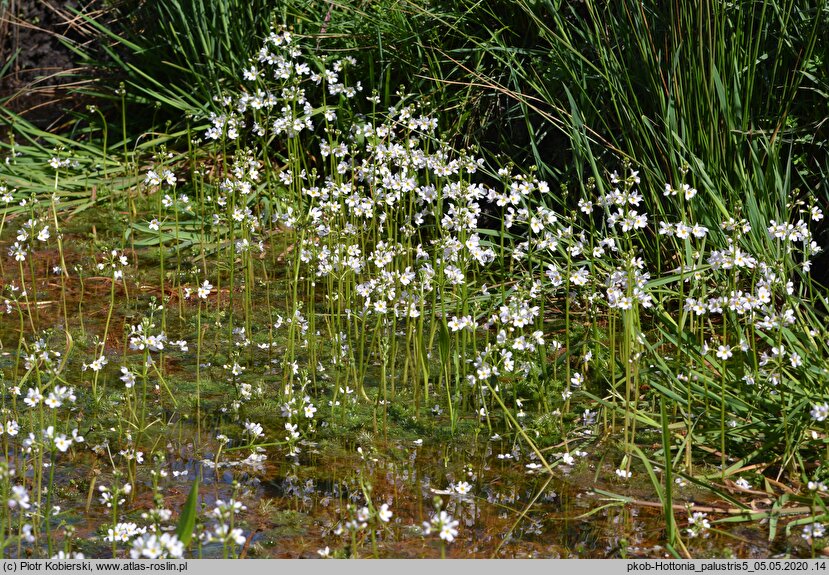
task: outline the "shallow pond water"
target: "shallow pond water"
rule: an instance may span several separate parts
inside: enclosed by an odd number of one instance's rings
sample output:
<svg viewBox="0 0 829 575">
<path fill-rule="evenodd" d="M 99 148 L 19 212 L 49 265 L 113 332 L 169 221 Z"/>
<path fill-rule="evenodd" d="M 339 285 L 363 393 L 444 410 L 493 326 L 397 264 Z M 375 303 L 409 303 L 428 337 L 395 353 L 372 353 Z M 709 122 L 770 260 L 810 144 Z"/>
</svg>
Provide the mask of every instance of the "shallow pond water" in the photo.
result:
<svg viewBox="0 0 829 575">
<path fill-rule="evenodd" d="M 183 504 L 194 478 L 199 477 L 201 503 L 209 510 L 216 500 L 240 499 L 247 508 L 237 520 L 247 538 L 242 552 L 248 557 L 315 558 L 327 547 L 334 556 L 389 557 L 440 557 L 440 539 L 422 534 L 421 526 L 434 515 L 436 497 L 444 510 L 459 521 L 457 538 L 444 550 L 449 557 L 569 558 L 584 557 L 665 557 L 664 524 L 659 508 L 635 505 L 616 505 L 595 511 L 607 502 L 592 489 L 599 487 L 644 500 L 651 496 L 651 489 L 593 482 L 597 463 L 588 456 L 571 468 L 558 467 L 556 476 L 526 471 L 526 459 L 515 451 L 508 461 L 497 456 L 510 452 L 510 444 L 485 440 L 463 446 L 417 445 L 411 441 L 378 442 L 362 456 L 353 449 L 354 442 L 345 439 L 341 451 L 330 446 L 323 452 L 315 452 L 312 445 L 300 460 L 285 457 L 283 452 L 270 452 L 266 461 L 254 468 L 211 465 L 212 452 L 206 450 L 202 459 L 189 458 L 191 446 L 167 450 L 166 477 L 162 484 L 166 506 L 178 510 Z M 87 513 L 83 490 L 98 464 L 76 462 L 61 468 L 55 481 L 66 518 L 78 529 L 78 537 L 92 536 L 111 521 L 108 511 L 95 501 Z M 763 530 L 753 527 L 729 534 L 712 533 L 686 542 L 694 556 L 766 557 L 772 552 Z M 386 502 L 394 516 L 377 531 L 374 544 L 367 529 L 352 541 L 348 532 L 337 532 L 352 516 L 348 505 L 365 506 L 368 494 L 375 508 Z M 140 515 L 153 505 L 150 484 L 145 480 L 122 507 L 124 519 L 140 521 Z M 86 543 L 80 547 L 93 555 L 108 555 L 107 544 Z M 201 550 L 205 557 L 221 556 L 222 546 L 208 545 Z M 452 486 L 464 481 L 470 485 L 468 494 L 453 493 Z M 99 484 L 106 483 L 107 471 L 97 477 Z"/>
<path fill-rule="evenodd" d="M 150 280 L 157 271 L 145 268 L 128 286 L 118 285 L 114 318 L 103 353 L 111 359 L 95 380 L 102 391 L 97 400 L 82 398 L 66 415 L 86 437 L 86 447 L 52 455 L 54 489 L 47 502 L 60 508 L 49 521 L 60 547 L 68 536 L 74 540 L 73 549 L 94 557 L 111 557 L 110 543 L 103 540 L 114 521 L 111 508 L 101 502 L 100 487 L 127 480 L 113 477 L 114 469 L 127 474 L 134 488 L 119 508 L 118 522 L 147 522 L 142 515 L 155 506 L 173 511 L 166 522 L 171 530 L 198 478 L 200 514 L 196 534 L 215 528 L 210 512 L 218 501 L 238 500 L 245 506 L 234 520 L 245 538 L 231 552 L 242 557 L 460 557 L 663 557 L 671 554 L 664 546 L 665 524 L 655 491 L 641 468 L 631 481 L 616 480 L 613 467 L 602 454 L 618 449 L 612 438 L 585 436 L 560 450 L 577 454 L 571 465 L 557 465 L 550 476 L 504 421 L 493 419 L 493 429 L 470 417 L 455 437 L 447 436 L 447 415 L 437 408 L 418 417 L 394 416 L 389 430 L 379 431 L 376 416 L 353 400 L 350 413 L 320 406 L 314 433 L 291 449 L 265 441 L 253 460 L 241 447 L 237 432 L 247 420 L 260 422 L 266 437 L 280 444 L 285 422 L 274 394 L 282 368 L 280 354 L 244 342 L 245 334 L 227 330 L 228 305 L 214 299 L 206 305 L 198 426 L 194 406 L 196 358 L 192 352 L 167 355 L 157 361 L 160 377 L 143 388 L 146 409 L 141 411 L 142 428 L 123 416 L 131 408 L 118 367 L 127 361 L 134 369 L 141 355 L 128 351 L 129 326 L 136 323 L 161 293 Z M 87 394 L 91 377 L 85 367 L 107 320 L 111 280 L 100 277 L 72 278 L 64 283 L 47 275 L 49 253 L 34 268 L 38 303 L 30 321 L 51 342 L 61 342 L 72 354 L 61 380 Z M 709 530 L 704 536 L 684 539 L 692 556 L 765 557 L 776 553 L 806 555 L 812 552 L 794 537 L 768 541 L 768 529 L 755 523 L 736 523 Z M 181 301 L 172 289 L 165 321 L 168 340 L 184 339 L 195 345 L 194 303 Z M 11 382 L 25 373 L 18 348 L 20 323 L 9 313 L 0 328 L 5 382 Z M 706 492 L 685 487 L 674 494 L 678 527 L 686 529 L 690 512 L 681 506 L 719 508 L 724 504 Z M 6 436 L 4 461 L 30 482 L 40 461 L 29 457 L 19 442 Z M 458 521 L 455 539 L 448 544 L 422 528 L 441 509 Z M 350 532 L 347 525 L 369 501 L 375 510 L 386 504 L 391 519 Z M 242 382 L 264 382 L 265 390 L 246 404 L 234 405 Z M 207 542 L 193 547 L 193 554 L 219 558 L 227 551 L 221 544 Z M 255 326 L 266 331 L 275 311 L 258 305 Z M 254 301 L 278 300 L 270 285 L 257 285 Z M 61 289 L 65 290 L 72 342 L 65 341 Z M 238 362 L 251 369 L 246 376 L 227 376 L 228 364 Z M 19 554 L 42 554 L 45 549 L 23 545 Z M 67 262 L 81 262 L 85 256 L 70 250 Z M 222 443 L 217 438 L 235 430 L 238 438 Z M 6 282 L 14 281 L 14 266 L 5 266 Z M 376 367 L 370 367 L 366 377 L 376 385 Z M 5 405 L 15 400 L 6 385 Z M 120 546 L 115 554 L 126 557 L 128 547 Z M 725 516 L 709 513 L 711 521 Z M 153 472 L 159 487 L 152 489 Z M 316 382 L 324 389 L 332 382 Z"/>
</svg>

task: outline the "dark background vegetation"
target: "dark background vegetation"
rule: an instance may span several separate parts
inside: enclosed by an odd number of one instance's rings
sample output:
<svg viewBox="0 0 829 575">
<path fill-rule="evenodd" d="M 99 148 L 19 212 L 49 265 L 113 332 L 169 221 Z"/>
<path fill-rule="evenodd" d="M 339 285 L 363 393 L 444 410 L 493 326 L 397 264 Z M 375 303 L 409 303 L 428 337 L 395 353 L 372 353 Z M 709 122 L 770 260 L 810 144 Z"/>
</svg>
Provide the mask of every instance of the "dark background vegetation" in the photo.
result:
<svg viewBox="0 0 829 575">
<path fill-rule="evenodd" d="M 73 108 L 71 91 L 77 80 L 89 79 L 85 71 L 78 69 L 75 54 L 63 41 L 68 41 L 79 45 L 94 40 L 75 12 L 83 10 L 91 14 L 102 15 L 103 3 L 97 1 L 59 0 L 4 0 L 0 5 L 0 72 L 0 101 L 9 110 L 26 113 L 28 118 L 45 127 L 63 117 L 65 108 Z"/>
</svg>

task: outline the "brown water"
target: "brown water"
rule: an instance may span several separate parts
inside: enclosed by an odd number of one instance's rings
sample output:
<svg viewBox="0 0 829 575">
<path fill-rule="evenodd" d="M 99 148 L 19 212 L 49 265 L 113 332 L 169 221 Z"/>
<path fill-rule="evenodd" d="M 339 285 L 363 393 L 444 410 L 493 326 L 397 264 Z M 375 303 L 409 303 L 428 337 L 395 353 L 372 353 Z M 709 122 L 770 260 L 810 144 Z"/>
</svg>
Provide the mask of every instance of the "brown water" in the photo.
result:
<svg viewBox="0 0 829 575">
<path fill-rule="evenodd" d="M 376 535 L 376 557 L 441 557 L 441 544 L 435 534 L 424 537 L 418 528 L 434 514 L 434 499 L 439 496 L 443 509 L 460 522 L 458 537 L 446 547 L 447 557 L 566 558 L 662 557 L 669 555 L 664 547 L 664 522 L 659 508 L 639 505 L 616 505 L 595 511 L 609 502 L 593 491 L 595 487 L 649 501 L 653 491 L 638 480 L 629 485 L 594 480 L 598 463 L 588 456 L 572 468 L 558 467 L 554 476 L 525 470 L 528 459 L 516 450 L 513 460 L 498 459 L 498 454 L 511 451 L 502 441 L 484 441 L 451 447 L 395 441 L 377 444 L 369 456 L 361 457 L 346 438 L 341 452 L 331 448 L 320 454 L 307 445 L 308 453 L 296 461 L 277 451 L 268 453 L 268 460 L 258 470 L 230 467 L 215 468 L 202 462 L 213 455 L 208 449 L 201 460 L 193 459 L 190 446 L 167 450 L 167 477 L 163 490 L 169 508 L 181 507 L 196 476 L 200 478 L 200 498 L 209 509 L 216 499 L 239 498 L 248 506 L 239 523 L 249 540 L 244 552 L 247 557 L 313 558 L 325 547 L 344 556 L 375 557 L 368 529 L 360 533 L 354 550 L 349 534 L 336 535 L 337 527 L 349 519 L 348 504 L 363 506 L 367 500 L 362 485 L 371 485 L 370 497 L 376 508 L 387 502 L 394 516 Z M 694 557 L 765 557 L 785 550 L 785 546 L 770 547 L 765 529 L 750 524 L 684 541 Z M 98 526 L 112 521 L 103 507 L 94 502 L 90 514 L 83 511 L 84 496 L 80 491 L 60 502 L 67 510 L 76 512 L 79 535 L 93 534 Z M 124 520 L 135 518 L 152 504 L 150 487 L 146 480 L 123 508 Z M 60 469 L 56 484 L 66 487 L 70 479 L 92 475 L 92 464 L 77 461 Z M 451 483 L 466 481 L 473 487 L 468 495 L 448 494 Z M 697 504 L 713 503 L 700 492 L 687 491 L 686 496 Z M 107 545 L 88 545 L 87 552 L 109 556 Z M 220 546 L 205 546 L 204 556 L 221 556 Z M 614 469 L 600 468 L 601 476 L 613 476 Z M 99 475 L 99 484 L 107 484 L 107 472 Z M 680 525 L 685 525 L 685 513 L 676 514 Z M 805 554 L 803 546 L 794 553 Z M 176 478 L 174 472 L 188 472 Z"/>
<path fill-rule="evenodd" d="M 670 554 L 664 547 L 665 526 L 655 493 L 642 469 L 629 481 L 617 481 L 611 461 L 619 461 L 612 440 L 589 439 L 578 448 L 588 452 L 571 467 L 557 466 L 553 475 L 526 467 L 534 462 L 530 451 L 517 443 L 485 434 L 459 437 L 448 442 L 424 435 L 419 446 L 410 432 L 382 440 L 368 430 L 354 430 L 351 436 L 319 430 L 320 445 L 306 443 L 299 458 L 287 457 L 284 450 L 271 447 L 264 462 L 256 468 L 237 464 L 241 456 L 226 457 L 218 468 L 210 464 L 218 447 L 214 437 L 228 425 L 240 425 L 242 419 L 224 411 L 221 386 L 205 387 L 205 419 L 201 438 L 197 435 L 192 413 L 177 412 L 158 392 L 158 421 L 145 435 L 144 450 L 164 454 L 162 492 L 175 520 L 195 478 L 199 479 L 201 501 L 209 511 L 214 501 L 238 497 L 248 508 L 237 520 L 247 539 L 240 553 L 247 557 L 317 557 L 326 546 L 335 556 L 386 557 L 466 557 L 553 558 L 586 557 L 663 557 Z M 78 545 L 88 556 L 110 556 L 109 545 L 99 541 L 111 519 L 111 511 L 97 503 L 97 492 L 87 511 L 88 491 L 112 483 L 112 466 L 107 455 L 86 450 L 60 457 L 55 468 L 55 493 L 52 503 L 63 509 L 53 523 L 59 533 L 61 522 L 75 526 Z M 766 557 L 779 552 L 807 556 L 812 552 L 795 532 L 790 538 L 780 535 L 770 545 L 767 526 L 753 522 L 717 526 L 703 537 L 682 539 L 693 557 Z M 82 288 L 76 278 L 66 281 L 71 333 L 102 333 L 108 307 L 109 280 L 87 277 Z M 38 261 L 38 328 L 64 329 L 59 279 L 47 276 L 48 262 Z M 336 531 L 349 517 L 348 505 L 364 506 L 367 485 L 375 508 L 387 503 L 394 516 L 374 534 L 367 528 L 354 538 Z M 107 427 L 115 425 L 119 404 L 110 402 L 97 406 L 80 402 L 74 413 L 90 445 L 106 435 Z M 106 351 L 113 356 L 100 385 L 120 390 L 117 355 L 124 349 L 124 326 L 136 321 L 127 309 L 115 314 Z M 139 467 L 137 487 L 122 508 L 121 521 L 141 522 L 140 513 L 153 506 L 148 463 Z M 424 536 L 419 527 L 435 513 L 436 496 L 444 510 L 459 521 L 457 539 L 443 548 L 436 534 Z M 1 361 L 8 382 L 13 380 L 18 332 L 14 315 L 4 317 L 0 335 L 3 346 Z M 164 366 L 171 381 L 189 381 L 187 391 L 174 390 L 174 394 L 191 394 L 196 360 L 193 352 L 184 360 L 168 359 Z M 724 505 L 706 492 L 685 487 L 677 493 L 675 503 L 718 507 Z M 169 339 L 186 338 L 195 347 L 190 323 L 177 320 L 176 302 L 170 303 Z M 131 296 L 145 304 L 157 291 L 149 281 L 130 284 Z M 84 349 L 76 349 L 66 374 L 70 384 L 82 388 L 79 369 Z M 276 411 L 260 420 L 270 436 L 280 437 L 284 422 Z M 451 485 L 465 480 L 472 486 L 468 495 L 450 494 Z M 221 556 L 221 546 L 207 545 L 200 550 L 204 556 Z M 632 499 L 625 505 L 596 491 L 613 492 Z M 675 515 L 684 534 L 689 514 L 681 509 Z M 5 265 L 6 282 L 15 277 L 15 266 Z M 76 252 L 67 256 L 70 267 L 84 257 Z M 434 425 L 445 425 L 445 416 L 434 416 Z M 204 354 L 203 363 L 215 358 L 215 350 Z M 10 463 L 19 462 L 20 455 L 11 450 Z M 188 304 L 186 317 L 192 320 L 192 305 Z M 725 516 L 709 513 L 711 522 Z M 212 373 L 206 365 L 204 378 Z"/>
</svg>

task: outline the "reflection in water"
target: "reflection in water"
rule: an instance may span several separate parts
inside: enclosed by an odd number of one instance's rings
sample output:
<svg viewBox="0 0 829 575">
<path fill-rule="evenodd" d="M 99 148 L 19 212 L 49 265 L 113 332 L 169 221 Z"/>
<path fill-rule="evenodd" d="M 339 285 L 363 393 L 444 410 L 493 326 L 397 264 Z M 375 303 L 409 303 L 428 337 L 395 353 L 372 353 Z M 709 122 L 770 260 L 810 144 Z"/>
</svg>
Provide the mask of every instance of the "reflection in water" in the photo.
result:
<svg viewBox="0 0 829 575">
<path fill-rule="evenodd" d="M 163 502 L 153 501 L 152 483 L 144 467 L 122 508 L 123 520 L 140 521 L 141 513 L 161 504 L 178 515 L 194 481 L 198 478 L 202 519 L 220 502 L 243 501 L 237 524 L 246 536 L 241 554 L 250 557 L 316 557 L 320 556 L 439 557 L 443 552 L 452 557 L 664 557 L 664 525 L 659 508 L 621 505 L 596 494 L 595 488 L 653 501 L 651 485 L 615 482 L 614 470 L 572 444 L 572 452 L 553 454 L 561 461 L 551 479 L 535 454 L 495 432 L 488 439 L 473 441 L 457 439 L 446 445 L 426 439 L 382 441 L 365 432 L 352 439 L 318 433 L 321 445 L 302 438 L 291 444 L 236 451 L 241 426 L 249 436 L 260 436 L 263 426 L 282 435 L 285 406 L 268 406 L 260 423 L 240 420 L 226 389 L 268 400 L 257 382 L 236 381 L 243 368 L 232 361 L 228 374 L 204 357 L 200 365 L 203 381 L 218 381 L 234 387 L 204 387 L 201 406 L 212 414 L 199 434 L 191 415 L 178 412 L 153 395 L 153 452 L 164 459 L 146 463 L 158 472 Z M 76 415 L 89 442 L 104 441 L 55 467 L 54 505 L 62 509 L 54 527 L 72 525 L 79 540 L 92 540 L 85 549 L 88 556 L 110 556 L 103 536 L 112 519 L 106 507 L 87 503 L 97 487 L 114 485 L 109 454 L 114 453 L 116 467 L 137 454 L 135 445 L 123 451 L 101 439 L 112 426 L 112 413 L 103 410 L 93 418 Z M 685 542 L 694 556 L 721 556 L 728 548 L 741 557 L 770 555 L 765 533 L 756 527 L 743 527 L 738 540 L 713 533 Z M 162 368 L 168 377 L 197 370 L 193 358 L 168 356 Z M 123 375 L 114 362 L 101 370 L 100 385 L 109 390 L 124 389 Z M 22 452 L 7 451 L 4 460 L 24 477 L 33 478 L 33 465 Z M 440 525 L 442 512 L 451 518 L 451 543 L 444 545 L 436 534 L 425 535 L 424 525 Z M 208 542 L 199 547 L 204 557 L 222 556 L 223 546 Z M 385 519 L 368 524 L 363 507 L 383 510 Z M 58 309 L 43 308 L 41 321 L 59 323 Z M 339 397 L 357 410 L 356 394 L 347 387 Z M 587 428 L 596 422 L 596 412 L 585 410 L 580 419 Z M 185 337 L 186 324 L 177 327 L 170 317 L 168 329 Z M 107 409 L 122 409 L 121 399 L 114 392 Z M 11 353 L 0 358 L 8 372 L 15 366 Z M 216 527 L 204 518 L 196 530 L 202 533 Z M 237 444 L 225 436 L 228 424 L 236 428 Z M 316 414 L 322 430 L 329 424 L 326 413 Z M 333 415 L 344 418 L 345 410 L 338 405 Z M 87 319 L 86 328 L 93 331 L 95 319 Z M 11 342 L 17 333 L 0 333 Z M 317 407 L 297 404 L 298 411 Z M 432 416 L 445 417 L 438 406 Z M 240 344 L 246 333 L 234 333 Z M 180 381 L 192 389 L 192 378 Z M 595 440 L 585 434 L 585 445 Z M 268 370 L 261 378 L 274 377 Z"/>
</svg>

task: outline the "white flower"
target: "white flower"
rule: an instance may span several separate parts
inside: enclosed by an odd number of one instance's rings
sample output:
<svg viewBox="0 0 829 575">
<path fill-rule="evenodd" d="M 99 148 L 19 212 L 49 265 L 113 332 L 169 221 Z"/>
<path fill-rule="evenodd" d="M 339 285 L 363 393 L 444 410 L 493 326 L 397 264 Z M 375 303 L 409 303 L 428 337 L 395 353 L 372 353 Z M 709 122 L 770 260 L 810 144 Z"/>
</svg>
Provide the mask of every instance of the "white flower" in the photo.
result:
<svg viewBox="0 0 829 575">
<path fill-rule="evenodd" d="M 254 439 L 260 437 L 264 436 L 263 426 L 261 424 L 248 421 L 246 421 L 244 425 L 246 433 L 250 434 Z"/>
<path fill-rule="evenodd" d="M 129 522 L 131 523 L 117 523 L 114 528 L 108 528 L 108 535 L 104 537 L 104 540 L 110 542 L 127 542 L 134 536 L 146 533 L 146 528 L 139 528 L 137 524 Z"/>
<path fill-rule="evenodd" d="M 588 280 L 588 270 L 582 268 L 577 271 L 570 276 L 570 282 L 575 285 L 579 286 L 583 286 L 587 284 Z"/>
<path fill-rule="evenodd" d="M 16 420 L 8 420 L 5 425 L 5 433 L 11 436 L 17 436 L 19 432 L 19 425 Z"/>
<path fill-rule="evenodd" d="M 711 526 L 706 513 L 698 512 L 694 512 L 690 518 L 689 516 L 689 525 L 691 526 L 687 531 L 688 537 L 695 537 L 707 531 Z"/>
<path fill-rule="evenodd" d="M 383 522 L 389 522 L 393 514 L 389 509 L 389 505 L 384 503 L 378 512 L 378 518 Z"/>
<path fill-rule="evenodd" d="M 55 447 L 62 452 L 66 452 L 73 442 L 64 435 L 62 434 L 57 437 L 54 440 Z"/>
<path fill-rule="evenodd" d="M 18 506 L 22 509 L 30 509 L 30 498 L 25 487 L 21 485 L 12 486 L 11 497 L 8 501 L 9 508 L 13 509 Z"/>
<path fill-rule="evenodd" d="M 452 542 L 458 533 L 457 529 L 458 521 L 453 521 L 452 523 L 448 523 L 443 525 L 440 530 L 440 538 L 448 542 Z"/>
<path fill-rule="evenodd" d="M 136 376 L 126 367 L 122 366 L 121 369 L 122 376 L 119 379 L 124 383 L 126 388 L 131 388 L 135 385 L 136 381 Z"/>
<path fill-rule="evenodd" d="M 824 537 L 826 533 L 825 528 L 821 523 L 816 522 L 809 525 L 804 526 L 803 533 L 802 537 L 807 541 L 813 539 L 819 539 Z"/>
<path fill-rule="evenodd" d="M 153 170 L 148 170 L 144 182 L 145 185 L 152 187 L 159 186 L 161 183 L 161 179 L 157 173 Z"/>
<path fill-rule="evenodd" d="M 790 356 L 790 361 L 791 365 L 793 368 L 797 368 L 803 365 L 803 361 L 800 355 L 796 353 L 792 353 Z"/>
<path fill-rule="evenodd" d="M 197 296 L 201 299 L 207 299 L 213 288 L 213 285 L 206 279 L 202 284 L 197 291 Z"/>
<path fill-rule="evenodd" d="M 826 420 L 829 415 L 829 403 L 824 403 L 822 404 L 814 404 L 810 412 L 811 417 L 818 422 L 822 422 Z"/>
<path fill-rule="evenodd" d="M 9 255 L 14 257 L 16 261 L 21 262 L 25 261 L 26 259 L 27 252 L 24 247 L 20 242 L 15 242 L 13 246 L 9 248 Z"/>
<path fill-rule="evenodd" d="M 424 522 L 423 527 L 424 534 L 428 535 L 433 531 L 437 531 L 441 539 L 451 543 L 458 534 L 457 527 L 460 524 L 444 511 L 440 511 L 439 515 L 432 517 L 431 522 Z"/>
<path fill-rule="evenodd" d="M 43 396 L 38 389 L 34 388 L 29 388 L 26 399 L 25 397 L 23 402 L 30 407 L 35 407 L 43 400 Z"/>
<path fill-rule="evenodd" d="M 239 528 L 236 528 L 231 530 L 228 536 L 230 540 L 232 540 L 236 545 L 241 545 L 245 543 L 246 539 L 243 533 L 243 530 Z"/>
<path fill-rule="evenodd" d="M 636 229 L 644 229 L 648 223 L 647 214 L 642 214 L 634 216 L 633 227 Z M 636 213 L 633 210 L 631 213 L 632 214 Z"/>
<path fill-rule="evenodd" d="M 89 364 L 82 364 L 82 370 L 90 369 L 95 372 L 99 372 L 108 362 L 105 356 L 101 355 L 101 356 L 93 361 Z"/>
<path fill-rule="evenodd" d="M 161 558 L 181 558 L 183 555 L 184 547 L 175 534 L 165 533 L 160 536 L 144 533 L 134 541 L 130 554 L 133 559 L 146 558 L 152 559 Z"/>
<path fill-rule="evenodd" d="M 722 360 L 726 360 L 732 357 L 733 353 L 730 347 L 724 345 L 720 345 L 717 349 L 716 354 L 717 357 Z"/>
<path fill-rule="evenodd" d="M 469 483 L 465 481 L 461 481 L 454 485 L 454 491 L 461 495 L 465 495 L 471 492 L 472 487 Z"/>
</svg>

